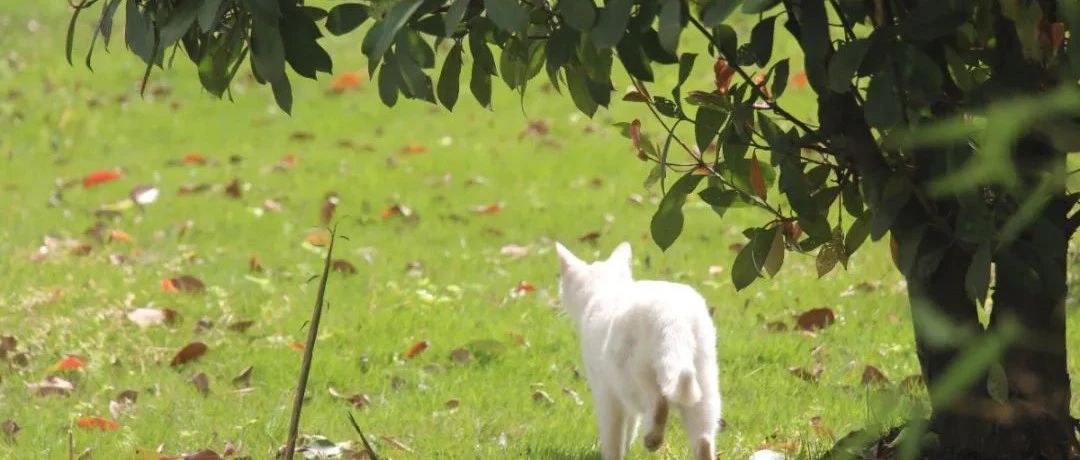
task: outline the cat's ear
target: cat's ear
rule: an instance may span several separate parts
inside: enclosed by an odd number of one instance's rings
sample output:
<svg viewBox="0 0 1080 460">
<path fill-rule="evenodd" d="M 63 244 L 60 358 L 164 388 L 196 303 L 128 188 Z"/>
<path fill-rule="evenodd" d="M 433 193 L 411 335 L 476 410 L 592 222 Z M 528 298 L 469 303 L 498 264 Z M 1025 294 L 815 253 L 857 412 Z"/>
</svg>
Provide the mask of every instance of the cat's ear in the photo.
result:
<svg viewBox="0 0 1080 460">
<path fill-rule="evenodd" d="M 560 260 L 561 269 L 563 273 L 567 272 L 570 268 L 583 264 L 583 262 L 579 259 L 564 246 L 560 242 L 555 243 L 557 253 Z"/>
<path fill-rule="evenodd" d="M 611 255 L 608 259 L 607 262 L 629 267 L 631 264 L 632 256 L 632 252 L 630 244 L 624 241 L 617 246 L 613 251 Z"/>
</svg>

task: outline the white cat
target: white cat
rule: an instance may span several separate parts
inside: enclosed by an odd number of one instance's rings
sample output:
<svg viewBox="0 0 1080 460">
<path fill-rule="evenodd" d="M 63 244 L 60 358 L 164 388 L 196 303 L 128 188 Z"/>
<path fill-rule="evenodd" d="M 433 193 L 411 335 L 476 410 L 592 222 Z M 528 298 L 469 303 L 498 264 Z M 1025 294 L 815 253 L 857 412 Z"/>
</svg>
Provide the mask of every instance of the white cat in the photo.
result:
<svg viewBox="0 0 1080 460">
<path fill-rule="evenodd" d="M 592 394 L 599 427 L 602 460 L 622 460 L 634 439 L 643 414 L 645 423 L 644 447 L 652 452 L 662 445 L 669 407 L 678 408 L 692 448 L 694 460 L 714 460 L 715 454 L 714 441 L 721 415 L 716 354 L 716 332 L 702 296 L 688 285 L 661 281 L 635 281 L 632 277 L 630 244 L 623 241 L 606 261 L 585 263 L 557 242 L 555 246 L 561 262 L 560 299 L 569 316 L 574 320 L 580 333 L 587 380 Z"/>
</svg>

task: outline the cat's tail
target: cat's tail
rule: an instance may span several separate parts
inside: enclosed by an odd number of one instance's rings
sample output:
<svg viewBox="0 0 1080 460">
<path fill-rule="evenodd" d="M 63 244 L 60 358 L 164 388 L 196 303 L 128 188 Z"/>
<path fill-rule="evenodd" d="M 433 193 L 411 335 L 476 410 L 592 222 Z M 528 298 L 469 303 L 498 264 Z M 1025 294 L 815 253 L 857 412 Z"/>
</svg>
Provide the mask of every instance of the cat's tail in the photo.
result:
<svg viewBox="0 0 1080 460">
<path fill-rule="evenodd" d="M 702 395 L 700 387 L 697 381 L 696 374 L 693 368 L 687 367 L 675 369 L 669 368 L 666 373 L 660 375 L 660 386 L 662 395 L 668 400 L 680 405 L 687 406 L 695 404 L 701 399 Z"/>
</svg>

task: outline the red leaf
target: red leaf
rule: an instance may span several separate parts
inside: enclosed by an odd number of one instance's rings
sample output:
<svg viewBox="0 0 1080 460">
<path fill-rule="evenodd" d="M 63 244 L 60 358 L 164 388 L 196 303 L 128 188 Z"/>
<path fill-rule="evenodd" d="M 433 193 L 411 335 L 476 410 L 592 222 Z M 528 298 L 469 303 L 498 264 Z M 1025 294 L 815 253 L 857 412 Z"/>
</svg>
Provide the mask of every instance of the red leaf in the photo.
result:
<svg viewBox="0 0 1080 460">
<path fill-rule="evenodd" d="M 766 75 L 756 75 L 753 79 L 754 84 L 756 85 L 765 96 L 765 100 L 772 100 L 772 97 L 766 84 Z"/>
<path fill-rule="evenodd" d="M 643 94 L 638 91 L 634 90 L 627 93 L 623 96 L 623 101 L 634 102 L 649 102 L 649 99 Z"/>
<path fill-rule="evenodd" d="M 82 180 L 82 184 L 84 188 L 92 187 L 100 184 L 117 180 L 122 177 L 122 173 L 116 170 L 100 170 L 92 172 L 84 177 Z"/>
<path fill-rule="evenodd" d="M 807 331 L 812 331 L 816 329 L 823 329 L 835 322 L 835 314 L 831 309 L 823 307 L 809 310 L 799 315 L 796 321 L 797 328 Z"/>
<path fill-rule="evenodd" d="M 796 72 L 790 79 L 790 83 L 792 87 L 797 88 L 802 88 L 806 86 L 808 82 L 807 77 L 805 72 Z"/>
<path fill-rule="evenodd" d="M 484 205 L 473 206 L 472 210 L 473 212 L 479 214 L 491 215 L 498 214 L 503 209 L 504 205 L 502 202 L 493 203 Z"/>
<path fill-rule="evenodd" d="M 899 260 L 899 252 L 898 243 L 894 235 L 890 234 L 890 253 L 893 261 L 898 270 L 900 269 Z"/>
<path fill-rule="evenodd" d="M 410 346 L 407 350 L 405 354 L 405 359 L 411 359 L 418 355 L 429 347 L 429 343 L 425 340 L 421 340 L 416 342 Z"/>
<path fill-rule="evenodd" d="M 178 277 L 163 279 L 161 283 L 162 291 L 167 292 L 201 293 L 205 291 L 205 285 L 201 280 L 193 276 L 187 275 L 182 275 Z"/>
<path fill-rule="evenodd" d="M 84 368 L 86 365 L 85 361 L 75 356 L 66 356 L 56 363 L 52 368 L 54 372 Z"/>
<path fill-rule="evenodd" d="M 364 75 L 359 72 L 346 72 L 333 78 L 329 87 L 329 91 L 336 94 L 339 94 L 349 90 L 357 89 L 361 87 L 364 81 Z"/>
<path fill-rule="evenodd" d="M 735 70 L 724 58 L 719 58 L 714 65 L 714 81 L 717 93 L 722 94 L 726 94 L 730 86 L 731 80 L 735 73 Z"/>
<path fill-rule="evenodd" d="M 204 155 L 199 152 L 188 152 L 182 156 L 181 160 L 184 164 L 193 165 L 204 165 L 207 163 L 207 159 Z"/>
<path fill-rule="evenodd" d="M 170 363 L 170 366 L 178 366 L 196 359 L 200 357 L 207 352 L 208 348 L 206 344 L 198 341 L 188 344 L 175 354 Z"/>
<path fill-rule="evenodd" d="M 422 154 L 427 152 L 427 148 L 420 144 L 414 142 L 407 144 L 400 149 L 400 153 L 416 155 L 417 154 Z"/>
<path fill-rule="evenodd" d="M 256 273 L 260 273 L 264 270 L 257 255 L 252 255 L 249 259 L 249 271 Z"/>
<path fill-rule="evenodd" d="M 323 225 L 330 225 L 339 202 L 339 198 L 336 192 L 331 192 L 326 195 L 320 214 L 320 218 Z"/>
<path fill-rule="evenodd" d="M 629 133 L 633 146 L 639 159 L 643 160 L 647 160 L 647 156 L 646 156 L 641 143 L 641 123 L 639 119 L 635 119 L 630 123 Z"/>
<path fill-rule="evenodd" d="M 100 417 L 92 416 L 81 416 L 76 421 L 76 425 L 81 428 L 86 429 L 98 429 L 102 431 L 116 431 L 120 426 L 114 421 Z"/>
<path fill-rule="evenodd" d="M 762 171 L 755 152 L 749 164 L 749 181 L 755 195 L 759 197 L 762 201 L 767 201 L 767 191 Z"/>
</svg>

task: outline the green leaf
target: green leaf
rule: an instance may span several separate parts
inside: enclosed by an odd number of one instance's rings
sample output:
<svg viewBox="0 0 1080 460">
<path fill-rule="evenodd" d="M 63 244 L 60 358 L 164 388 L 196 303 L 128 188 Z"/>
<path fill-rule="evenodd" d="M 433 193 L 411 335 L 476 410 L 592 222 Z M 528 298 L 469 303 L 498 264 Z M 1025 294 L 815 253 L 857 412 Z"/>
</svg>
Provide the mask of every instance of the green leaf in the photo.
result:
<svg viewBox="0 0 1080 460">
<path fill-rule="evenodd" d="M 430 77 L 424 73 L 421 67 L 413 59 L 410 55 L 403 53 L 397 53 L 394 57 L 401 75 L 403 84 L 399 87 L 405 95 L 410 98 L 415 98 L 435 104 L 435 99 L 434 88 Z"/>
<path fill-rule="evenodd" d="M 742 7 L 742 13 L 755 14 L 762 13 L 780 4 L 782 0 L 744 0 Z"/>
<path fill-rule="evenodd" d="M 875 241 L 881 238 L 891 228 L 896 216 L 908 201 L 912 193 L 912 187 L 909 181 L 901 175 L 897 174 L 889 177 L 876 203 L 872 203 L 871 210 L 870 235 Z"/>
<path fill-rule="evenodd" d="M 221 6 L 224 0 L 202 0 L 197 19 L 201 31 L 205 33 L 210 31 L 215 28 L 221 15 Z"/>
<path fill-rule="evenodd" d="M 247 8 L 257 20 L 263 20 L 269 22 L 276 22 L 281 16 L 279 4 L 278 0 L 242 0 Z"/>
<path fill-rule="evenodd" d="M 770 93 L 774 100 L 778 100 L 785 90 L 788 82 L 789 74 L 789 58 L 785 58 L 774 64 Z"/>
<path fill-rule="evenodd" d="M 770 278 L 775 277 L 783 263 L 786 250 L 784 242 L 784 237 L 780 226 L 778 225 L 773 227 L 773 238 L 767 255 L 764 261 L 763 266 L 764 271 L 769 274 Z"/>
<path fill-rule="evenodd" d="M 827 67 L 827 57 L 832 48 L 829 32 L 829 25 L 825 9 L 825 2 L 821 0 L 803 2 L 799 25 L 801 32 L 800 42 L 804 51 L 805 61 L 804 66 L 808 81 L 816 93 L 823 94 L 828 90 Z"/>
<path fill-rule="evenodd" d="M 577 65 L 565 67 L 567 87 L 571 95 L 573 101 L 580 111 L 592 118 L 599 106 L 592 96 L 587 85 L 587 78 L 583 69 Z"/>
<path fill-rule="evenodd" d="M 879 129 L 887 129 L 899 123 L 903 115 L 896 88 L 896 84 L 890 71 L 880 71 L 872 77 L 866 94 L 865 111 L 865 117 L 868 124 Z"/>
<path fill-rule="evenodd" d="M 776 17 L 772 16 L 757 23 L 751 31 L 751 39 L 750 44 L 755 56 L 755 63 L 760 67 L 764 67 L 771 59 L 773 48 L 774 27 Z"/>
<path fill-rule="evenodd" d="M 856 182 L 849 181 L 844 184 L 841 191 L 842 195 L 843 205 L 849 214 L 854 217 L 862 217 L 865 213 L 864 204 Z"/>
<path fill-rule="evenodd" d="M 460 42 L 454 45 L 451 49 L 444 62 L 439 79 L 437 90 L 439 100 L 446 109 L 452 111 L 458 99 L 460 74 L 462 66 L 462 46 Z"/>
<path fill-rule="evenodd" d="M 844 250 L 838 247 L 830 241 L 826 243 L 820 248 L 817 256 L 816 257 L 816 271 L 819 278 L 824 276 L 831 272 L 839 261 L 841 256 L 840 251 Z"/>
<path fill-rule="evenodd" d="M 739 253 L 736 257 L 731 270 L 733 285 L 737 291 L 741 290 L 753 283 L 760 275 L 754 264 L 751 246 L 747 244 Z"/>
<path fill-rule="evenodd" d="M 778 235 L 782 240 L 781 230 L 781 226 L 777 225 L 770 228 L 760 228 L 753 231 L 751 241 L 749 245 L 755 271 L 760 275 L 765 268 L 773 247 L 774 242 Z"/>
<path fill-rule="evenodd" d="M 275 101 L 282 110 L 290 115 L 293 101 L 291 89 L 291 85 L 286 74 L 282 74 L 279 78 L 270 81 L 271 86 Z"/>
<path fill-rule="evenodd" d="M 660 44 L 664 49 L 673 54 L 677 53 L 679 38 L 682 31 L 682 0 L 665 0 L 662 5 L 659 15 L 659 22 L 658 33 Z"/>
<path fill-rule="evenodd" d="M 640 41 L 640 35 L 636 33 L 628 33 L 616 46 L 616 51 L 620 60 L 626 67 L 628 71 L 633 77 L 643 81 L 649 82 L 653 82 L 653 73 L 651 68 L 649 59 L 646 55 Z M 573 0 L 563 0 L 566 1 L 575 1 Z"/>
<path fill-rule="evenodd" d="M 481 106 L 490 109 L 491 107 L 491 95 L 492 91 L 491 82 L 491 74 L 482 68 L 480 61 L 475 59 L 475 50 L 474 53 L 474 58 L 471 75 L 470 84 L 470 89 L 475 98 Z"/>
<path fill-rule="evenodd" d="M 469 43 L 471 52 L 473 59 L 473 65 L 474 73 L 478 68 L 483 73 L 487 75 L 494 75 L 496 72 L 496 66 L 493 55 L 488 47 L 485 37 L 485 27 L 475 25 L 470 29 L 469 36 Z"/>
<path fill-rule="evenodd" d="M 711 0 L 703 6 L 700 11 L 701 22 L 707 27 L 710 28 L 717 26 L 726 20 L 734 10 L 743 0 Z"/>
<path fill-rule="evenodd" d="M 165 49 L 176 43 L 195 23 L 196 19 L 201 3 L 196 1 L 179 2 L 174 9 L 170 12 L 164 23 L 160 28 L 159 34 L 160 45 L 161 49 Z"/>
<path fill-rule="evenodd" d="M 725 113 L 720 112 L 706 107 L 699 107 L 697 111 L 695 122 L 695 136 L 699 152 L 704 152 L 712 141 L 716 136 L 725 119 Z"/>
<path fill-rule="evenodd" d="M 252 63 L 254 71 L 257 77 L 263 80 L 273 82 L 285 77 L 285 50 L 278 24 L 278 18 L 271 21 L 255 17 L 253 24 L 251 42 Z"/>
<path fill-rule="evenodd" d="M 989 288 L 992 255 L 991 251 L 990 242 L 980 244 L 973 255 L 971 264 L 968 269 L 965 276 L 965 290 L 969 298 L 973 299 L 980 305 L 985 302 Z"/>
<path fill-rule="evenodd" d="M 673 100 L 660 96 L 654 96 L 654 105 L 659 113 L 668 117 L 675 118 L 679 118 L 680 115 L 678 107 Z"/>
<path fill-rule="evenodd" d="M 610 0 L 600 12 L 596 26 L 592 30 L 592 40 L 594 45 L 599 49 L 611 48 L 621 40 L 623 36 L 630 17 L 631 9 L 633 5 L 633 0 Z"/>
<path fill-rule="evenodd" d="M 470 0 L 453 0 L 449 8 L 445 18 L 445 36 L 452 36 L 456 31 L 467 10 Z"/>
<path fill-rule="evenodd" d="M 586 32 L 592 29 L 596 21 L 597 14 L 595 5 L 592 0 L 560 0 L 556 8 L 556 12 L 560 15 L 565 23 L 571 27 L 581 32 Z"/>
<path fill-rule="evenodd" d="M 484 0 L 484 5 L 486 9 L 488 17 L 501 29 L 514 34 L 523 34 L 529 22 L 529 15 L 527 10 L 516 0 Z"/>
<path fill-rule="evenodd" d="M 378 89 L 380 100 L 388 107 L 393 107 L 397 101 L 399 88 L 402 84 L 400 74 L 396 68 L 396 64 L 392 57 L 392 53 L 386 56 L 379 69 L 378 76 Z"/>
<path fill-rule="evenodd" d="M 726 208 L 731 207 L 734 202 L 739 198 L 738 192 L 731 190 L 726 190 L 714 186 L 703 189 L 698 195 L 704 202 L 715 208 Z"/>
<path fill-rule="evenodd" d="M 828 69 L 828 83 L 831 90 L 839 93 L 848 92 L 852 85 L 851 81 L 862 64 L 863 59 L 870 47 L 871 41 L 865 38 L 844 43 L 831 58 Z"/>
<path fill-rule="evenodd" d="M 688 195 L 694 191 L 702 177 L 688 173 L 677 180 L 665 194 L 652 218 L 650 227 L 653 240 L 663 251 L 669 248 L 675 241 L 682 231 L 684 218 L 682 213 L 682 209 Z"/>
<path fill-rule="evenodd" d="M 856 219 L 849 228 L 844 243 L 844 247 L 847 254 L 852 254 L 856 252 L 866 240 L 869 235 L 869 218 L 863 216 Z"/>
<path fill-rule="evenodd" d="M 679 56 L 678 81 L 676 87 L 681 87 L 689 77 L 693 69 L 697 55 L 693 53 L 685 53 Z"/>
<path fill-rule="evenodd" d="M 358 27 L 370 17 L 370 8 L 366 5 L 355 3 L 345 3 L 334 6 L 328 13 L 325 24 L 327 31 L 334 35 L 342 35 L 352 31 Z"/>
<path fill-rule="evenodd" d="M 368 58 L 375 61 L 380 60 L 394 41 L 398 33 L 408 20 L 421 4 L 423 0 L 404 0 L 399 3 L 395 4 L 386 14 L 380 22 L 382 26 L 372 45 Z"/>
<path fill-rule="evenodd" d="M 677 55 L 670 53 L 660 45 L 658 35 L 654 29 L 648 29 L 641 33 L 640 39 L 642 48 L 648 58 L 653 61 L 663 64 L 673 64 L 678 63 L 679 59 Z"/>
<path fill-rule="evenodd" d="M 715 42 L 719 44 L 718 50 L 723 57 L 732 63 L 736 63 L 738 42 L 737 34 L 733 28 L 725 24 L 717 25 L 713 30 L 713 35 Z"/>
<path fill-rule="evenodd" d="M 315 79 L 317 71 L 332 73 L 332 60 L 328 53 L 317 43 L 317 39 L 321 37 L 321 33 L 314 21 L 301 8 L 291 5 L 280 21 L 282 39 L 286 59 L 295 72 L 305 77 Z"/>
<path fill-rule="evenodd" d="M 140 10 L 136 0 L 127 0 L 125 16 L 126 20 L 125 31 L 125 41 L 128 48 L 135 54 L 141 58 L 144 63 L 149 64 L 155 59 L 155 42 L 153 25 L 150 19 L 144 12 Z"/>
</svg>

